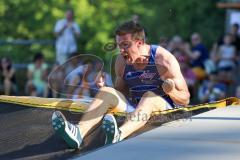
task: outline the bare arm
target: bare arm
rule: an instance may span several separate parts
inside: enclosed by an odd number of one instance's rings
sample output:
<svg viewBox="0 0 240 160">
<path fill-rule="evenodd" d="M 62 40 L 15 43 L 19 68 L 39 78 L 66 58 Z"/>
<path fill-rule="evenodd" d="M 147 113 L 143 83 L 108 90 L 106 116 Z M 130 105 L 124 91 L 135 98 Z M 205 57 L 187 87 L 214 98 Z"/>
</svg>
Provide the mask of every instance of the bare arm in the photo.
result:
<svg viewBox="0 0 240 160">
<path fill-rule="evenodd" d="M 165 93 L 168 94 L 175 103 L 183 105 L 187 105 L 189 103 L 190 95 L 186 82 L 181 72 L 179 64 L 175 57 L 169 52 L 163 48 L 161 47 L 160 46 L 157 50 L 156 58 L 155 62 L 157 66 L 158 71 L 161 76 L 161 78 L 165 81 L 162 87 Z M 169 90 L 168 84 L 172 85 L 172 86 Z"/>
<path fill-rule="evenodd" d="M 199 51 L 196 51 L 192 52 L 190 48 L 190 46 L 187 42 L 185 45 L 184 43 L 184 48 L 183 49 L 186 54 L 190 59 L 195 60 L 199 58 L 201 54 Z"/>
<path fill-rule="evenodd" d="M 61 28 L 62 29 L 57 32 L 54 32 L 54 35 L 57 37 L 61 35 L 64 31 L 65 29 L 70 28 L 72 31 L 75 37 L 78 38 L 80 37 L 80 30 L 79 32 L 77 28 L 76 30 L 76 26 L 74 26 L 74 22 L 67 22 L 67 24 L 66 24 Z"/>
<path fill-rule="evenodd" d="M 56 37 L 60 36 L 67 27 L 67 25 L 64 25 L 60 31 L 58 32 L 54 32 L 54 34 Z"/>
<path fill-rule="evenodd" d="M 10 71 L 5 70 L 3 71 L 3 75 L 4 75 L 6 79 L 11 79 L 15 73 L 15 69 L 11 68 L 13 69 L 10 69 Z"/>
<path fill-rule="evenodd" d="M 80 32 L 77 32 L 74 28 L 73 26 L 72 30 L 73 29 L 74 34 L 76 38 L 79 38 L 80 36 Z"/>
<path fill-rule="evenodd" d="M 43 81 L 47 81 L 48 73 L 48 72 L 47 68 L 42 71 L 43 72 L 42 75 L 42 79 Z"/>
<path fill-rule="evenodd" d="M 28 80 L 32 80 L 33 76 L 33 72 L 30 70 L 28 70 L 27 74 Z"/>
<path fill-rule="evenodd" d="M 115 65 L 116 80 L 115 81 L 114 88 L 122 93 L 126 96 L 128 95 L 128 91 L 125 83 L 123 77 L 125 66 L 126 66 L 124 58 L 123 58 L 120 54 L 117 58 Z"/>
</svg>

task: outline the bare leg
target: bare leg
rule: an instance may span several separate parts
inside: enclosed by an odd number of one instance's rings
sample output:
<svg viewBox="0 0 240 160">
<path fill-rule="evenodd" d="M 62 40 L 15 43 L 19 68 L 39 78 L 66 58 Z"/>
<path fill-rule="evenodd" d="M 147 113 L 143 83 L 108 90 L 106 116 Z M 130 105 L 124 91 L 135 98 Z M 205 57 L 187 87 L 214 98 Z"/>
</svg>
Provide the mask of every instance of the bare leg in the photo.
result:
<svg viewBox="0 0 240 160">
<path fill-rule="evenodd" d="M 79 121 L 79 125 L 82 137 L 84 137 L 89 130 L 101 120 L 109 108 L 113 108 L 118 110 L 121 111 L 125 111 L 127 106 L 127 102 L 125 98 L 121 93 L 114 89 L 109 87 L 102 87 L 97 95 L 94 100 L 93 100 L 84 114 L 80 122 Z"/>
<path fill-rule="evenodd" d="M 47 84 L 44 86 L 44 90 L 43 97 L 48 97 L 49 90 Z"/>
<path fill-rule="evenodd" d="M 26 93 L 31 96 L 37 96 L 36 89 L 33 84 L 34 83 L 30 80 L 29 80 L 26 85 Z"/>
<path fill-rule="evenodd" d="M 10 80 L 9 79 L 5 79 L 4 82 L 4 94 L 6 95 L 10 95 L 11 91 L 12 84 Z"/>
<path fill-rule="evenodd" d="M 132 113 L 127 118 L 126 122 L 119 128 L 121 132 L 121 135 L 120 140 L 121 140 L 125 138 L 135 131 L 139 129 L 147 123 L 147 122 L 150 118 L 153 111 L 158 111 L 165 110 L 167 105 L 167 103 L 162 97 L 158 96 L 152 92 L 149 91 L 144 94 L 141 100 L 138 105 L 136 110 Z"/>
</svg>

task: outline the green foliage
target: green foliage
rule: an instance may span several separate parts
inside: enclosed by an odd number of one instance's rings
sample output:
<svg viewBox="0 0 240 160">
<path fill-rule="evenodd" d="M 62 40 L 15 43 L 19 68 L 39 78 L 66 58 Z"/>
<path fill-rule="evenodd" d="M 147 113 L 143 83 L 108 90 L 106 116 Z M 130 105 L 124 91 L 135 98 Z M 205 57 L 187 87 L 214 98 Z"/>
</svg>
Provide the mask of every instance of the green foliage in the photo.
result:
<svg viewBox="0 0 240 160">
<path fill-rule="evenodd" d="M 0 0 L 0 16 L 2 17 L 0 23 L 0 34 L 1 40 L 32 39 L 43 39 L 54 40 L 53 31 L 53 27 L 58 19 L 64 18 L 66 8 L 71 7 L 75 10 L 75 19 L 80 26 L 82 31 L 82 35 L 78 42 L 79 49 L 80 53 L 91 53 L 100 56 L 108 61 L 112 53 L 106 53 L 103 49 L 103 45 L 114 40 L 114 30 L 116 26 L 126 20 L 130 20 L 132 14 L 137 14 L 141 17 L 141 22 L 147 29 L 150 42 L 157 43 L 160 36 L 166 36 L 170 37 L 177 34 L 182 36 L 187 40 L 192 32 L 200 32 L 203 36 L 204 41 L 209 45 L 219 37 L 223 31 L 224 23 L 224 12 L 216 8 L 216 0 L 207 0 L 203 1 L 187 0 L 183 1 L 177 0 L 131 0 L 127 1 L 117 0 L 60 0 L 57 1 L 53 0 L 49 1 L 45 0 Z M 14 59 L 15 62 L 30 62 L 33 54 L 39 50 L 43 51 L 49 61 L 53 63 L 55 54 L 53 45 L 44 45 L 35 44 L 26 46 L 14 45 L 4 45 L 0 46 L 0 56 L 7 55 Z"/>
<path fill-rule="evenodd" d="M 201 0 L 203 1 L 189 0 L 182 1 L 178 0 L 153 0 L 153 2 L 146 7 L 153 9 L 155 14 L 152 18 L 144 17 L 144 21 L 146 21 L 147 26 L 150 31 L 155 31 L 149 33 L 150 38 L 154 41 L 158 41 L 160 36 L 170 37 L 177 34 L 181 36 L 188 41 L 190 35 L 194 32 L 199 32 L 203 37 L 204 42 L 209 46 L 223 33 L 224 29 L 224 19 L 225 21 L 224 10 L 216 9 L 216 0 Z M 154 6 L 151 4 L 155 4 Z"/>
</svg>

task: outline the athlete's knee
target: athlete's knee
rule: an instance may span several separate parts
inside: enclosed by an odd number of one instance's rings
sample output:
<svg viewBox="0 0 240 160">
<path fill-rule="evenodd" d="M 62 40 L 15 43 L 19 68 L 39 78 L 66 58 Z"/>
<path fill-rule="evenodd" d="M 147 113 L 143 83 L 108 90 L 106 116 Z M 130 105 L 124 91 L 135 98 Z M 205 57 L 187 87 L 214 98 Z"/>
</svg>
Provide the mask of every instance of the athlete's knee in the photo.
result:
<svg viewBox="0 0 240 160">
<path fill-rule="evenodd" d="M 99 92 L 107 92 L 111 93 L 115 91 L 115 89 L 111 87 L 104 87 L 106 86 L 102 87 L 99 89 Z"/>
<path fill-rule="evenodd" d="M 108 87 L 104 87 L 100 88 L 100 89 L 98 93 L 97 97 L 100 97 L 104 99 L 105 100 L 111 101 L 116 100 L 117 100 L 119 96 L 117 94 L 116 90 L 114 88 Z"/>
</svg>

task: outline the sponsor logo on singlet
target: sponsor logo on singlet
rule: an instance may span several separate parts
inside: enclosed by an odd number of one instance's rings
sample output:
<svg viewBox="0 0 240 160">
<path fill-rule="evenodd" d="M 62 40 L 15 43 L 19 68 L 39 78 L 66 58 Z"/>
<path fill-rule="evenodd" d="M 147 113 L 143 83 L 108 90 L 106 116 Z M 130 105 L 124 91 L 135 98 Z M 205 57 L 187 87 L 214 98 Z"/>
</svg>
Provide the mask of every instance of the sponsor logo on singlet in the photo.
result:
<svg viewBox="0 0 240 160">
<path fill-rule="evenodd" d="M 144 71 L 139 77 L 139 79 L 143 79 L 141 80 L 146 79 L 152 80 L 156 74 L 157 73 L 152 73 L 148 70 L 146 71 Z"/>
</svg>

